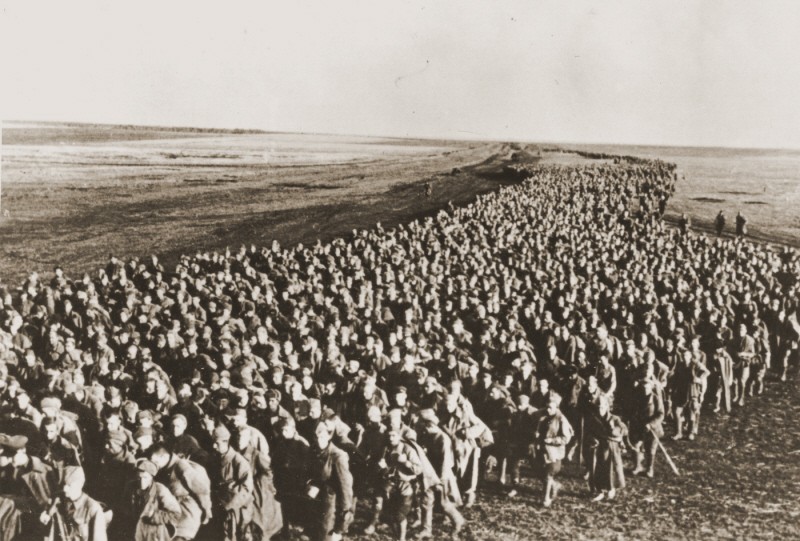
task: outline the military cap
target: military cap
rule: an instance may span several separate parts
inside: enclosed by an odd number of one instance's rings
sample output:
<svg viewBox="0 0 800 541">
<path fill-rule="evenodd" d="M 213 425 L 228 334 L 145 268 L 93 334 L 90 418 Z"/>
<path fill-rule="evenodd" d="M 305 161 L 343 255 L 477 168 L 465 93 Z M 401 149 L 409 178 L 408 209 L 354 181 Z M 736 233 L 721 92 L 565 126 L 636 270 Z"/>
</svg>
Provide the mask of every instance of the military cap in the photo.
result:
<svg viewBox="0 0 800 541">
<path fill-rule="evenodd" d="M 131 400 L 126 400 L 123 404 L 122 408 L 126 413 L 130 414 L 134 414 L 139 411 L 139 408 L 137 403 Z"/>
<path fill-rule="evenodd" d="M 244 408 L 234 408 L 230 407 L 225 412 L 225 416 L 231 418 L 237 417 L 241 417 L 246 418 L 248 414 Z"/>
<path fill-rule="evenodd" d="M 231 436 L 230 431 L 223 425 L 218 425 L 213 432 L 213 437 L 215 441 L 229 441 Z"/>
<path fill-rule="evenodd" d="M 41 400 L 41 408 L 48 408 L 61 409 L 61 401 L 58 397 L 54 397 L 46 397 Z"/>
<path fill-rule="evenodd" d="M 138 472 L 143 472 L 148 474 L 154 477 L 158 472 L 158 468 L 156 464 L 150 460 L 146 459 L 140 459 L 136 464 L 136 468 Z"/>
<path fill-rule="evenodd" d="M 182 414 L 179 413 L 172 416 L 172 423 L 174 424 L 177 422 L 183 422 L 184 424 L 188 424 L 188 421 L 186 417 Z"/>
<path fill-rule="evenodd" d="M 405 386 L 399 386 L 395 388 L 395 394 L 401 394 L 408 395 L 407 390 Z"/>
<path fill-rule="evenodd" d="M 428 408 L 420 411 L 419 414 L 419 420 L 425 424 L 434 425 L 439 425 L 439 420 L 435 413 L 433 409 Z"/>
<path fill-rule="evenodd" d="M 86 480 L 85 473 L 82 467 L 74 466 L 68 466 L 64 467 L 63 482 L 64 485 L 79 485 L 82 487 L 85 483 Z"/>
<path fill-rule="evenodd" d="M 140 437 L 149 436 L 153 436 L 154 431 L 153 431 L 152 427 L 140 427 L 135 431 L 134 436 L 135 439 L 139 439 Z"/>
<path fill-rule="evenodd" d="M 28 439 L 26 436 L 18 435 L 14 435 L 0 434 L 0 447 L 10 450 L 15 451 L 22 449 L 27 445 Z"/>
<path fill-rule="evenodd" d="M 136 416 L 137 421 L 139 421 L 143 419 L 148 419 L 153 420 L 154 418 L 153 412 L 150 410 L 139 410 Z"/>
<path fill-rule="evenodd" d="M 265 398 L 268 400 L 275 399 L 279 401 L 281 400 L 281 392 L 276 389 L 268 389 L 265 394 Z"/>
<path fill-rule="evenodd" d="M 321 413 L 320 420 L 324 421 L 332 419 L 336 417 L 336 413 L 330 408 L 328 407 L 324 407 Z"/>
</svg>

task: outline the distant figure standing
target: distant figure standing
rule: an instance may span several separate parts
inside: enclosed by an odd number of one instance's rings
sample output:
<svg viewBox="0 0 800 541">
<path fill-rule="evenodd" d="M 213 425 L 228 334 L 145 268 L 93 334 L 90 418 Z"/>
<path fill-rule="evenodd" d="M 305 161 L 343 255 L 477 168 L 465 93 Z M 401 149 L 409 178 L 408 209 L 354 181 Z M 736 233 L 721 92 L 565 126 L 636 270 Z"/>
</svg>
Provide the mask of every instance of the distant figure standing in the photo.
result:
<svg viewBox="0 0 800 541">
<path fill-rule="evenodd" d="M 736 218 L 736 234 L 738 237 L 747 236 L 747 219 L 738 211 Z"/>
<path fill-rule="evenodd" d="M 715 224 L 717 236 L 721 236 L 723 230 L 725 225 L 726 221 L 723 211 L 719 211 L 719 212 L 715 220 Z"/>
<path fill-rule="evenodd" d="M 426 184 L 425 193 L 426 197 L 431 197 L 432 193 L 432 184 L 431 182 L 427 182 Z"/>
<path fill-rule="evenodd" d="M 688 233 L 691 224 L 690 220 L 685 213 L 682 213 L 680 218 L 678 222 L 679 229 L 683 235 Z"/>
</svg>

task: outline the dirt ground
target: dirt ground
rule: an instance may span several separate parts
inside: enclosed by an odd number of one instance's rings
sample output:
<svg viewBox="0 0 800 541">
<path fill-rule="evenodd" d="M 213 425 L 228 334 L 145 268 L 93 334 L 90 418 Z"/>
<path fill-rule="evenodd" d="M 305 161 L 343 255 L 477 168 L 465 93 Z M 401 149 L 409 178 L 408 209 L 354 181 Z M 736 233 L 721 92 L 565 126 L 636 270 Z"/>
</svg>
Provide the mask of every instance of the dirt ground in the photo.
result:
<svg viewBox="0 0 800 541">
<path fill-rule="evenodd" d="M 511 147 L 498 143 L 427 141 L 282 134 L 190 134 L 181 140 L 171 131 L 167 139 L 135 139 L 153 133 L 135 134 L 119 130 L 126 139 L 88 144 L 84 141 L 99 138 L 93 130 L 79 130 L 74 144 L 56 144 L 50 128 L 37 140 L 37 133 L 17 134 L 9 139 L 21 144 L 3 146 L 2 208 L 9 213 L 0 219 L 0 279 L 14 285 L 33 269 L 48 274 L 57 263 L 69 274 L 91 272 L 103 265 L 111 253 L 125 257 L 158 254 L 169 265 L 181 254 L 198 250 L 236 248 L 244 243 L 269 244 L 274 238 L 285 244 L 321 241 L 348 234 L 354 228 L 374 227 L 375 223 L 394 224 L 454 204 L 464 204 L 478 193 L 489 191 L 510 181 L 500 173 L 510 157 Z M 430 198 L 424 194 L 427 182 L 433 187 Z"/>
</svg>

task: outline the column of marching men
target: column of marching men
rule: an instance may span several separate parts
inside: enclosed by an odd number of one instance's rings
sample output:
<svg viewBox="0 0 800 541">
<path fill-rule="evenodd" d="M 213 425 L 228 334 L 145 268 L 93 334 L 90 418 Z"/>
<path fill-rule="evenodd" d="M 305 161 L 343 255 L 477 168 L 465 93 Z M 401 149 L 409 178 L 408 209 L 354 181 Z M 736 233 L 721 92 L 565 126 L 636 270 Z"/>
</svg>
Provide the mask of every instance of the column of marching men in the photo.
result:
<svg viewBox="0 0 800 541">
<path fill-rule="evenodd" d="M 723 415 L 762 392 L 768 373 L 783 381 L 798 359 L 798 255 L 790 249 L 780 251 L 739 238 L 712 238 L 665 226 L 661 218 L 676 181 L 675 166 L 661 162 L 621 162 L 607 165 L 535 168 L 526 182 L 480 197 L 471 205 L 397 227 L 354 231 L 350 238 L 310 246 L 250 248 L 183 257 L 175 269 L 165 270 L 156 257 L 124 262 L 114 257 L 97 273 L 70 280 L 58 267 L 49 281 L 33 273 L 21 286 L 0 291 L 0 536 L 4 539 L 260 539 L 301 534 L 313 539 L 340 539 L 351 531 L 358 501 L 366 518 L 357 530 L 371 535 L 387 523 L 396 539 L 432 537 L 435 509 L 443 510 L 454 536 L 466 526 L 462 510 L 475 504 L 491 470 L 509 498 L 525 490 L 524 475 L 539 477 L 544 507 L 556 501 L 562 461 L 575 461 L 588 480 L 587 499 L 613 500 L 625 485 L 622 452 L 633 450 L 633 473 L 653 477 L 657 451 L 666 430 L 675 439 L 695 439 L 707 414 Z"/>
</svg>

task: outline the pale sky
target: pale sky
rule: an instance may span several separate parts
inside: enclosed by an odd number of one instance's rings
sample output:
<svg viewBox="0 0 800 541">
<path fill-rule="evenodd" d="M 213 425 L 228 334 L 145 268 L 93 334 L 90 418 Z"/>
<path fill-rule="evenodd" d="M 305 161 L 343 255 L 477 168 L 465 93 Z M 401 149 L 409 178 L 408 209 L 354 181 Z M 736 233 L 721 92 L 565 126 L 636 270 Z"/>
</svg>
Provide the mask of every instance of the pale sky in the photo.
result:
<svg viewBox="0 0 800 541">
<path fill-rule="evenodd" d="M 0 113 L 2 119 L 253 128 L 282 131 L 538 141 L 776 147 L 800 148 L 800 2 L 740 1 L 599 2 L 565 1 L 251 1 L 68 1 L 3 0 L 0 33 Z"/>
</svg>

